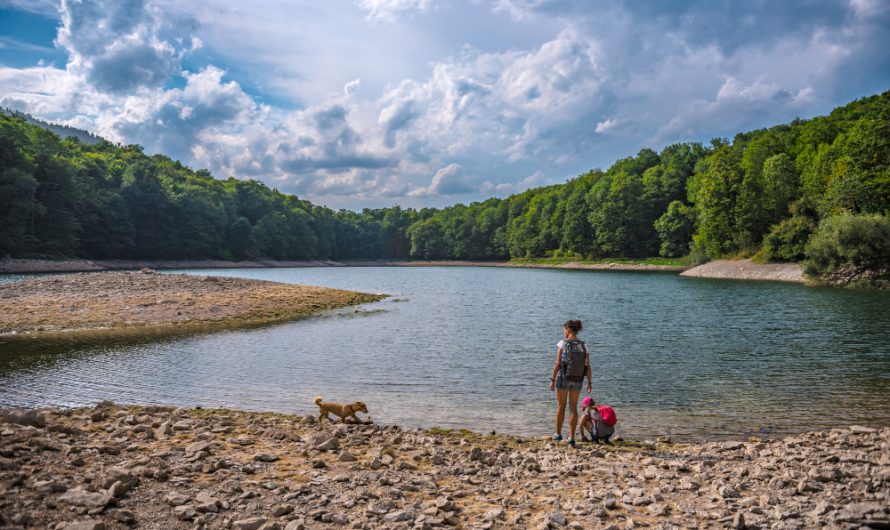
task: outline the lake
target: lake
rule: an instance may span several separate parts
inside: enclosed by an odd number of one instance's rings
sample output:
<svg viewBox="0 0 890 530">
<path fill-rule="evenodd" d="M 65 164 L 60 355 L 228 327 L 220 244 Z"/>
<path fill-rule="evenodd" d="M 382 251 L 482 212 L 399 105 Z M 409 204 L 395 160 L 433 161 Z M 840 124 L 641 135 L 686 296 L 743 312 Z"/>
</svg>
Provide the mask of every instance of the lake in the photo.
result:
<svg viewBox="0 0 890 530">
<path fill-rule="evenodd" d="M 377 423 L 533 435 L 552 434 L 556 400 L 547 387 L 564 320 L 581 318 L 594 369 L 594 398 L 616 408 L 619 434 L 633 438 L 715 439 L 766 436 L 855 424 L 890 425 L 890 293 L 804 287 L 794 284 L 696 279 L 661 273 L 460 267 L 321 267 L 281 269 L 186 270 L 177 272 L 253 278 L 390 294 L 384 302 L 344 309 L 292 323 L 171 338 L 147 337 L 98 341 L 89 345 L 52 341 L 0 344 L 0 406 L 81 406 L 108 399 L 121 403 L 149 403 L 265 410 L 302 414 L 314 413 L 313 397 L 340 402 L 364 400 Z M 14 281 L 26 276 L 0 276 L 0 281 Z"/>
</svg>

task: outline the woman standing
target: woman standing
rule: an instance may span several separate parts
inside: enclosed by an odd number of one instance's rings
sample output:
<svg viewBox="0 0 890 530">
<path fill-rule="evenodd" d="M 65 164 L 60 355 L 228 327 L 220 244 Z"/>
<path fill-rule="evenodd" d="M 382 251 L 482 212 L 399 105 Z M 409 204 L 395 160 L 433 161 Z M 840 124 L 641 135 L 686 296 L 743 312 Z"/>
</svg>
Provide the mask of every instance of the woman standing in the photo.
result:
<svg viewBox="0 0 890 530">
<path fill-rule="evenodd" d="M 577 338 L 577 334 L 582 330 L 582 324 L 580 320 L 569 320 L 564 325 L 563 331 L 564 339 L 558 342 L 556 359 L 550 380 L 550 391 L 556 390 L 557 404 L 556 431 L 552 438 L 557 441 L 562 440 L 562 428 L 565 416 L 565 409 L 567 402 L 570 406 L 570 436 L 568 442 L 570 446 L 575 447 L 574 435 L 578 424 L 578 412 L 577 407 L 584 376 L 587 376 L 587 393 L 592 392 L 592 376 L 588 351 L 585 343 Z"/>
</svg>

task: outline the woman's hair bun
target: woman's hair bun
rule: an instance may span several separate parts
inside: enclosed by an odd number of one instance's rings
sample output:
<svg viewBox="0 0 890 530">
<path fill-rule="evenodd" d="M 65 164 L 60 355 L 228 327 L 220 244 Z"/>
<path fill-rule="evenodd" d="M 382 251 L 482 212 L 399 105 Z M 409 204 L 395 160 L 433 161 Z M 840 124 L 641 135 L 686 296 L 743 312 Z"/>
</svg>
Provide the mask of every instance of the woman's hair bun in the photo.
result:
<svg viewBox="0 0 890 530">
<path fill-rule="evenodd" d="M 571 331 L 576 334 L 583 329 L 582 322 L 579 320 L 569 320 L 563 325 Z"/>
</svg>

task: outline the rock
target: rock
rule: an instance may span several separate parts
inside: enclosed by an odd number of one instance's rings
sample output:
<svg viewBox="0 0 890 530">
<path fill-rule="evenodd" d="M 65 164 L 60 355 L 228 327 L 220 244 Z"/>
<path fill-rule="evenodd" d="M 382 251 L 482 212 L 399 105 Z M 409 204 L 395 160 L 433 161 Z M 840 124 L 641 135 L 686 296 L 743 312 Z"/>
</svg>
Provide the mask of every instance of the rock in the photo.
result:
<svg viewBox="0 0 890 530">
<path fill-rule="evenodd" d="M 315 445 L 315 449 L 321 451 L 335 450 L 340 448 L 339 442 L 336 437 L 331 436 L 324 439 L 320 441 Z"/>
<path fill-rule="evenodd" d="M 556 510 L 546 513 L 544 517 L 544 521 L 549 524 L 555 524 L 559 526 L 564 526 L 566 523 L 566 519 L 564 513 L 561 509 L 557 508 Z"/>
<path fill-rule="evenodd" d="M 399 470 L 415 470 L 418 468 L 414 465 L 404 461 L 400 461 L 398 467 Z"/>
<path fill-rule="evenodd" d="M 133 487 L 138 484 L 139 480 L 131 471 L 120 467 L 112 467 L 107 471 L 102 483 L 103 487 L 107 489 L 111 488 L 115 483 L 120 482 L 124 488 L 123 492 L 129 491 Z"/>
<path fill-rule="evenodd" d="M 745 525 L 745 520 L 743 515 L 741 512 L 737 512 L 733 518 L 732 523 L 732 529 L 744 530 L 746 526 Z"/>
<path fill-rule="evenodd" d="M 300 520 L 291 521 L 286 525 L 284 530 L 305 530 L 305 525 L 304 521 Z"/>
<path fill-rule="evenodd" d="M 277 507 L 273 512 L 273 516 L 280 517 L 292 513 L 294 510 L 293 506 L 287 505 L 281 505 Z"/>
<path fill-rule="evenodd" d="M 127 524 L 133 523 L 136 519 L 132 511 L 121 509 L 113 509 L 108 512 L 108 516 L 117 521 Z"/>
<path fill-rule="evenodd" d="M 352 454 L 345 451 L 342 451 L 338 457 L 338 461 L 343 462 L 352 462 L 357 461 L 357 458 L 353 455 Z"/>
<path fill-rule="evenodd" d="M 171 426 L 174 431 L 186 431 L 191 429 L 192 427 L 191 423 L 185 420 L 181 420 L 176 422 Z"/>
<path fill-rule="evenodd" d="M 109 495 L 115 498 L 122 498 L 126 493 L 128 489 L 122 481 L 116 481 L 108 490 Z"/>
<path fill-rule="evenodd" d="M 182 505 L 174 508 L 174 513 L 177 518 L 181 520 L 189 520 L 193 519 L 196 515 L 196 511 L 193 506 L 189 505 Z"/>
<path fill-rule="evenodd" d="M 384 520 L 390 522 L 413 521 L 415 517 L 413 514 L 407 511 L 393 511 L 384 516 Z"/>
<path fill-rule="evenodd" d="M 6 423 L 42 428 L 46 427 L 46 421 L 44 415 L 35 410 L 11 409 L 13 410 L 0 410 L 0 421 Z"/>
<path fill-rule="evenodd" d="M 850 427 L 850 432 L 854 434 L 872 434 L 877 432 L 877 429 L 872 428 L 864 426 L 854 425 Z"/>
<path fill-rule="evenodd" d="M 736 450 L 745 448 L 745 443 L 740 441 L 727 441 L 722 444 L 722 449 L 728 451 Z"/>
<path fill-rule="evenodd" d="M 154 431 L 155 437 L 163 437 L 171 435 L 173 432 L 171 424 L 168 422 L 164 422 Z"/>
<path fill-rule="evenodd" d="M 336 514 L 331 517 L 331 523 L 339 525 L 344 525 L 348 523 L 349 519 L 345 515 L 341 514 Z"/>
<path fill-rule="evenodd" d="M 87 520 L 81 521 L 63 523 L 55 528 L 58 530 L 105 530 L 106 528 L 104 522 L 96 520 Z"/>
<path fill-rule="evenodd" d="M 722 486 L 717 490 L 721 497 L 726 498 L 739 498 L 740 494 L 734 489 L 729 486 Z"/>
<path fill-rule="evenodd" d="M 207 491 L 203 491 L 196 494 L 194 501 L 196 510 L 201 513 L 217 513 L 221 504 L 220 500 L 212 496 Z"/>
<path fill-rule="evenodd" d="M 169 492 L 164 498 L 165 502 L 174 507 L 184 505 L 192 499 L 190 497 L 174 492 Z"/>
<path fill-rule="evenodd" d="M 191 455 L 203 452 L 209 454 L 210 452 L 210 443 L 205 441 L 190 443 L 185 449 L 185 455 Z"/>
<path fill-rule="evenodd" d="M 258 530 L 266 523 L 267 519 L 264 517 L 251 517 L 253 518 L 244 519 L 232 522 L 233 528 L 237 530 Z"/>
<path fill-rule="evenodd" d="M 75 506 L 90 508 L 102 508 L 114 501 L 112 496 L 106 493 L 90 492 L 80 488 L 77 488 L 69 490 L 59 497 L 58 501 Z"/>
<path fill-rule="evenodd" d="M 807 476 L 819 482 L 825 483 L 837 481 L 843 477 L 843 473 L 838 469 L 834 467 L 828 468 L 814 468 L 809 471 Z"/>
<path fill-rule="evenodd" d="M 269 463 L 278 461 L 279 457 L 275 455 L 265 453 L 261 453 L 254 456 L 254 461 L 264 462 Z"/>
<path fill-rule="evenodd" d="M 498 507 L 487 511 L 484 516 L 484 520 L 489 521 L 502 520 L 506 517 L 506 512 L 503 507 Z"/>
<path fill-rule="evenodd" d="M 602 503 L 605 508 L 611 510 L 615 509 L 617 505 L 617 499 L 612 495 L 606 495 L 603 499 Z"/>
</svg>

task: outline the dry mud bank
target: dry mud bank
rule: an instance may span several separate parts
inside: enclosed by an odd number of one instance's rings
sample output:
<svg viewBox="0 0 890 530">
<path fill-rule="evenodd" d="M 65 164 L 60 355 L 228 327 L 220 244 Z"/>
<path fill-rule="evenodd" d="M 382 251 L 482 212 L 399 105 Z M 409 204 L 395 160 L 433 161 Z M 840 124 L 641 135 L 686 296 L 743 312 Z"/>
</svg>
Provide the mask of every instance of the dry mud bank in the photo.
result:
<svg viewBox="0 0 890 530">
<path fill-rule="evenodd" d="M 801 283 L 805 283 L 805 277 L 801 265 L 796 263 L 771 263 L 761 264 L 755 263 L 748 259 L 743 260 L 715 260 L 687 270 L 681 273 L 682 276 L 692 277 L 724 279 L 773 281 L 779 281 Z"/>
<path fill-rule="evenodd" d="M 383 296 L 342 290 L 246 279 L 172 274 L 158 274 L 146 269 L 142 272 L 105 272 L 56 275 L 0 285 L 0 333 L 5 337 L 31 337 L 43 334 L 89 332 L 97 330 L 115 331 L 157 329 L 182 329 L 244 326 L 285 321 L 344 306 L 379 301 Z"/>
<path fill-rule="evenodd" d="M 575 449 L 548 441 L 492 435 L 401 429 L 395 426 L 319 424 L 309 417 L 217 410 L 189 410 L 150 406 L 118 406 L 106 402 L 89 409 L 0 412 L 0 524 L 10 528 L 100 529 L 149 528 L 212 528 L 246 530 L 292 530 L 322 528 L 609 528 L 887 528 L 890 522 L 890 430 L 856 427 L 803 434 L 782 439 L 690 444 L 643 442 L 601 446 L 584 444 Z"/>
</svg>

